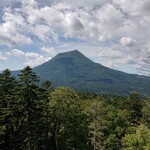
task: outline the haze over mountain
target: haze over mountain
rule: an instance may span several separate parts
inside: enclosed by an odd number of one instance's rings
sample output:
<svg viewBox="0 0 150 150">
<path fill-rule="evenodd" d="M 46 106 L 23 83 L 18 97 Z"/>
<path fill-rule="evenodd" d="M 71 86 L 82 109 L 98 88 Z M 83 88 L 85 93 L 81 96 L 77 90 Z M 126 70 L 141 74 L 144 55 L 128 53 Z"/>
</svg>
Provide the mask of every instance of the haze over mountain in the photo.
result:
<svg viewBox="0 0 150 150">
<path fill-rule="evenodd" d="M 106 67 L 100 64 L 94 62 L 89 59 L 83 55 L 83 54 L 76 50 L 68 52 L 62 53 L 61 53 L 57 55 L 53 58 L 47 62 L 41 65 L 34 68 L 33 67 L 33 71 L 37 73 L 37 74 L 40 78 L 41 83 L 42 82 L 46 80 L 50 80 L 52 82 L 52 86 L 54 87 L 63 86 L 67 86 L 73 89 L 80 91 L 88 92 L 105 93 L 112 94 L 125 95 L 130 93 L 131 92 L 136 91 L 140 93 L 141 94 L 150 94 L 150 90 L 149 79 L 143 76 L 133 75 L 135 74 L 129 74 L 119 71 L 114 70 Z M 17 72 L 13 72 L 14 75 L 18 74 L 18 70 Z"/>
</svg>

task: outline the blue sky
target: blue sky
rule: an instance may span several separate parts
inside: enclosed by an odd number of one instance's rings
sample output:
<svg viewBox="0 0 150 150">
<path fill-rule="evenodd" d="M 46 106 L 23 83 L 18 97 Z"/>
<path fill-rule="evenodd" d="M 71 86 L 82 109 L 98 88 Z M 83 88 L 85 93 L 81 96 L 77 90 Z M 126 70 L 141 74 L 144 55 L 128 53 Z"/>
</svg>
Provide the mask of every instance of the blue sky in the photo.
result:
<svg viewBox="0 0 150 150">
<path fill-rule="evenodd" d="M 78 0 L 74 1 L 70 0 L 1 0 L 0 5 L 0 71 L 8 68 L 11 70 L 21 69 L 27 65 L 34 67 L 47 61 L 59 53 L 77 49 L 92 60 L 108 67 L 130 73 L 138 73 L 137 68 L 144 63 L 142 60 L 147 58 L 150 51 L 150 0 L 144 0 L 141 1 L 137 0 Z"/>
</svg>

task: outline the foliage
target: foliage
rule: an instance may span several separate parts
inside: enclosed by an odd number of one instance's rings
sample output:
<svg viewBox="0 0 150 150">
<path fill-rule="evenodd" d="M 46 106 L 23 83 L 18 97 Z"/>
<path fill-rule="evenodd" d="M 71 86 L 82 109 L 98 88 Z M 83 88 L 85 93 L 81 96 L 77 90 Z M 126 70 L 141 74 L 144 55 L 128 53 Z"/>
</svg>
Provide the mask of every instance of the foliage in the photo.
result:
<svg viewBox="0 0 150 150">
<path fill-rule="evenodd" d="M 132 93 L 127 97 L 113 95 L 86 93 L 78 92 L 66 87 L 60 87 L 53 89 L 50 81 L 46 81 L 40 85 L 38 76 L 36 74 L 28 65 L 20 72 L 18 80 L 11 76 L 11 72 L 8 70 L 4 70 L 0 75 L 0 149 L 9 150 L 36 150 L 40 149 L 45 150 L 122 150 L 120 149 L 129 150 L 150 150 L 150 99 L 141 97 L 136 93 Z"/>
<path fill-rule="evenodd" d="M 77 149 L 81 148 L 82 149 L 86 149 L 88 131 L 87 128 L 87 121 L 86 117 L 82 111 L 80 107 L 79 102 L 78 95 L 73 91 L 68 88 L 60 87 L 61 88 L 57 88 L 53 93 L 52 91 L 50 100 L 51 99 L 49 103 L 50 114 L 51 118 L 51 128 L 50 126 L 51 132 L 51 138 L 54 142 L 54 145 L 51 146 L 55 148 L 53 149 L 59 149 L 62 147 L 64 147 L 64 149 Z"/>
<path fill-rule="evenodd" d="M 123 150 L 149 150 L 150 148 L 150 129 L 145 125 L 142 124 L 138 126 L 135 133 L 131 134 L 126 134 L 122 141 L 123 143 Z"/>
<path fill-rule="evenodd" d="M 18 133 L 19 120 L 18 115 L 19 110 L 18 99 L 18 95 L 17 97 L 18 91 L 18 84 L 14 77 L 11 77 L 11 74 L 9 70 L 7 68 L 6 71 L 5 69 L 1 75 L 0 73 L 0 142 L 1 148 L 6 149 L 14 148 L 19 144 L 18 141 L 18 137 L 16 140 L 16 137 Z"/>
</svg>

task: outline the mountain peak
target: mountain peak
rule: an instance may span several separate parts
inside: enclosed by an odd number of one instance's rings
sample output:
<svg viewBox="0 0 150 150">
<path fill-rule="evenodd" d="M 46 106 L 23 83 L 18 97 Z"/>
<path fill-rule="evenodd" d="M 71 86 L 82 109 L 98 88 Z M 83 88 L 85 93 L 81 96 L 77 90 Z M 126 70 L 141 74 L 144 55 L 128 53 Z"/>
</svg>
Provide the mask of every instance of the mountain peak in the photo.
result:
<svg viewBox="0 0 150 150">
<path fill-rule="evenodd" d="M 81 53 L 81 52 L 77 50 L 61 53 L 55 56 L 55 57 L 41 65 L 34 68 L 33 69 L 34 73 L 35 71 L 40 78 L 42 84 L 43 81 L 49 80 L 51 81 L 53 86 L 55 87 L 62 86 L 67 86 L 73 89 L 80 91 L 88 92 L 103 93 L 126 95 L 130 93 L 132 91 L 137 91 L 140 93 L 145 93 L 145 89 L 147 89 L 146 94 L 150 95 L 150 91 L 148 79 L 147 79 L 143 77 L 139 82 L 139 80 L 138 76 L 134 75 L 130 75 L 122 72 L 110 69 L 92 61 Z M 140 89 L 138 89 L 139 85 L 140 82 Z M 14 72 L 13 74 L 18 74 Z"/>
<path fill-rule="evenodd" d="M 73 50 L 68 53 L 70 53 L 74 54 L 74 53 L 78 54 L 82 54 L 83 55 L 80 51 L 76 50 Z"/>
<path fill-rule="evenodd" d="M 77 50 L 72 50 L 68 52 L 73 53 L 82 53 Z"/>
<path fill-rule="evenodd" d="M 57 55 L 55 56 L 68 56 L 81 55 L 83 56 L 83 54 L 77 50 L 71 50 L 73 51 L 69 51 L 61 53 L 60 53 Z"/>
<path fill-rule="evenodd" d="M 87 62 L 91 62 L 91 60 L 89 59 L 80 52 L 81 51 L 75 50 L 71 50 L 73 51 L 63 52 L 65 53 L 60 53 L 57 55 L 51 60 L 49 61 L 55 61 L 59 59 L 65 59 L 67 62 L 67 60 L 71 60 L 71 59 L 75 61 L 75 60 L 80 62 L 81 63 L 85 61 Z"/>
</svg>

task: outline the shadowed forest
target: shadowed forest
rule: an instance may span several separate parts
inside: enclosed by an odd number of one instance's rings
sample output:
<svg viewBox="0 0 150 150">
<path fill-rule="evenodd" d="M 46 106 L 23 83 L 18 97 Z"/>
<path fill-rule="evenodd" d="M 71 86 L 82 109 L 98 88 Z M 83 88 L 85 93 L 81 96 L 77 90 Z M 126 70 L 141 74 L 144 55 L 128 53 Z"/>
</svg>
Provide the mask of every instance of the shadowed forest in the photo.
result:
<svg viewBox="0 0 150 150">
<path fill-rule="evenodd" d="M 4 70 L 0 75 L 0 149 L 3 150 L 150 150 L 150 97 L 142 97 L 137 93 L 132 93 L 128 96 L 107 95 L 101 94 L 85 93 L 74 91 L 66 87 L 60 87 L 53 89 L 50 81 L 46 81 L 40 85 L 39 83 L 39 79 L 29 66 L 27 66 L 22 70 L 17 79 L 11 76 L 11 72 L 8 70 Z"/>
</svg>

